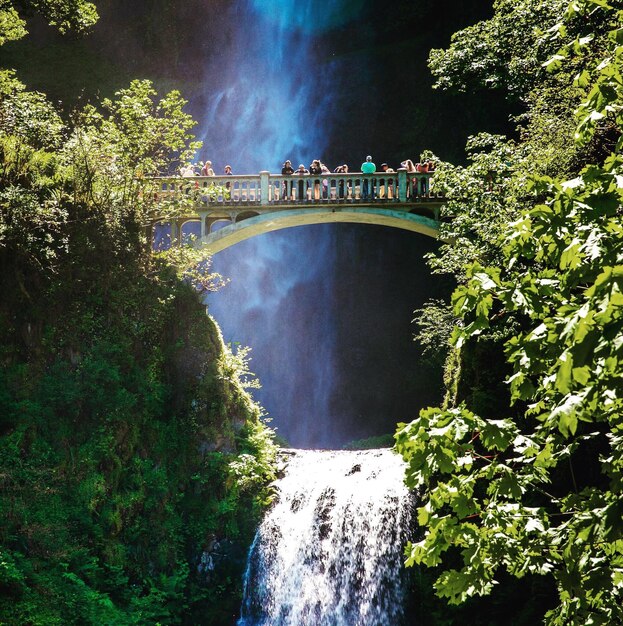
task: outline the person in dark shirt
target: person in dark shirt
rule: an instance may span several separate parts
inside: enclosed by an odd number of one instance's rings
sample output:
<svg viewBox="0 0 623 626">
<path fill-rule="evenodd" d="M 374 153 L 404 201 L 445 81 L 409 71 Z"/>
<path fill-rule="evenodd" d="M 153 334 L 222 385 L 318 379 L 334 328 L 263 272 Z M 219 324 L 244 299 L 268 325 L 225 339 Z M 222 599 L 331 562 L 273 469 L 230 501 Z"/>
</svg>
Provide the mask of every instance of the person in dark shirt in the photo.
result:
<svg viewBox="0 0 623 626">
<path fill-rule="evenodd" d="M 339 190 L 338 194 L 341 199 L 345 197 L 345 181 L 342 179 L 340 179 L 338 185 L 338 190 Z M 339 165 L 335 168 L 334 173 L 343 174 L 348 173 L 348 166 L 345 164 Z"/>
<path fill-rule="evenodd" d="M 310 175 L 315 176 L 320 176 L 322 172 L 321 162 L 317 159 L 310 164 L 309 171 Z M 320 179 L 313 179 L 313 199 L 320 199 Z"/>
<path fill-rule="evenodd" d="M 288 200 L 292 199 L 293 185 L 293 181 L 283 181 L 283 199 Z M 290 176 L 294 174 L 294 170 L 290 160 L 286 160 L 283 165 L 281 172 L 282 176 Z"/>
<path fill-rule="evenodd" d="M 226 165 L 224 169 L 224 174 L 227 175 L 233 175 L 232 169 L 231 165 Z M 231 186 L 231 183 L 227 182 L 225 185 L 226 189 L 228 189 L 229 190 Z"/>
<path fill-rule="evenodd" d="M 428 176 L 423 176 L 420 180 L 420 193 L 424 196 L 428 195 Z M 429 161 L 425 160 L 423 163 L 419 164 L 419 172 L 423 174 L 429 174 Z"/>
</svg>

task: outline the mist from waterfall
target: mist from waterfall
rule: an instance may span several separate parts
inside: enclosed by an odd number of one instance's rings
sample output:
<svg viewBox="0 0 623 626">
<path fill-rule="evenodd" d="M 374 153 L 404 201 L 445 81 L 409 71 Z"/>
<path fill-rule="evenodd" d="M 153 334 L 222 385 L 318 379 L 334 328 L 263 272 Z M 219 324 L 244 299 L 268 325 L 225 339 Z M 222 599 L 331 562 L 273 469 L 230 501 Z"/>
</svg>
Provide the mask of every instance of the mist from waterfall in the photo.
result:
<svg viewBox="0 0 623 626">
<path fill-rule="evenodd" d="M 277 482 L 277 501 L 267 514 L 258 531 L 250 551 L 245 575 L 242 614 L 237 626 L 300 626 L 307 623 L 316 626 L 398 626 L 404 622 L 406 575 L 402 562 L 402 549 L 410 534 L 413 500 L 404 484 L 404 465 L 401 459 L 389 449 L 351 452 L 339 451 L 296 451 L 289 462 L 284 477 Z"/>
<path fill-rule="evenodd" d="M 225 162 L 231 163 L 235 173 L 256 173 L 263 168 L 279 172 L 285 158 L 306 164 L 321 154 L 330 140 L 331 132 L 329 115 L 334 94 L 335 69 L 319 52 L 317 35 L 327 28 L 327 19 L 337 13 L 342 2 L 334 2 L 329 14 L 323 10 L 317 0 L 300 0 L 295 3 L 278 3 L 274 1 L 238 0 L 231 9 L 227 20 L 231 26 L 227 45 L 215 57 L 214 65 L 207 67 L 204 82 L 209 104 L 202 118 L 202 131 L 200 135 L 204 142 L 204 154 L 219 166 L 216 173 L 221 172 Z"/>
<path fill-rule="evenodd" d="M 284 159 L 307 165 L 315 158 L 322 158 L 332 136 L 332 103 L 340 82 L 336 66 L 321 53 L 322 34 L 356 16 L 364 0 L 343 0 L 326 3 L 315 0 L 300 0 L 295 3 L 280 3 L 275 0 L 240 0 L 233 5 L 226 21 L 230 26 L 214 62 L 205 68 L 206 109 L 199 134 L 204 143 L 201 159 L 211 159 L 218 174 L 227 162 L 237 174 L 256 173 L 263 169 L 280 172 Z M 208 307 L 222 328 L 225 340 L 251 346 L 258 360 L 250 365 L 264 386 L 255 396 L 275 419 L 274 424 L 293 445 L 305 447 L 327 447 L 335 444 L 337 427 L 330 410 L 336 368 L 334 327 L 335 259 L 335 230 L 324 225 L 267 234 L 244 242 L 213 257 L 213 269 L 232 279 L 225 289 L 208 297 Z"/>
</svg>

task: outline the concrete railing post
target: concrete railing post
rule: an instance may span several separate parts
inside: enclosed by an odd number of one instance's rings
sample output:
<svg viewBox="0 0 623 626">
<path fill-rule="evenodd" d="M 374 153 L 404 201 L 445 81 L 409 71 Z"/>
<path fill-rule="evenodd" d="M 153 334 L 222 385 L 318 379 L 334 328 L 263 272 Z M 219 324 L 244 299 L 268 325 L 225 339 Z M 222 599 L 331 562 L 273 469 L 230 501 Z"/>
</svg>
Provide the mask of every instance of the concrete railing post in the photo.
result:
<svg viewBox="0 0 623 626">
<path fill-rule="evenodd" d="M 406 168 L 398 168 L 398 197 L 400 202 L 403 203 L 407 201 L 407 172 Z"/>
<path fill-rule="evenodd" d="M 200 235 L 202 241 L 206 236 L 208 234 L 206 230 L 206 224 L 207 212 L 198 212 L 201 226 Z"/>
<path fill-rule="evenodd" d="M 176 220 L 174 218 L 171 222 L 171 246 L 181 246 L 181 224 Z"/>
<path fill-rule="evenodd" d="M 260 171 L 260 204 L 264 206 L 269 205 L 269 179 L 270 171 Z"/>
</svg>

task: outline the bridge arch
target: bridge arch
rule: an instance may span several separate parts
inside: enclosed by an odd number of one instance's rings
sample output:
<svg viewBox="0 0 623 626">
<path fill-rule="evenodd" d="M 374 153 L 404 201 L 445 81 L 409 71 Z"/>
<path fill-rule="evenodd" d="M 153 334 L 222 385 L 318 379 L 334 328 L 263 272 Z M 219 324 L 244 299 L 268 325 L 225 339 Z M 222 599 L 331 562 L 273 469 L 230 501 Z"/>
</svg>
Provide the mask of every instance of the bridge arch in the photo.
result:
<svg viewBox="0 0 623 626">
<path fill-rule="evenodd" d="M 331 223 L 356 223 L 380 225 L 408 230 L 436 238 L 438 234 L 438 222 L 433 218 L 414 213 L 370 207 L 351 207 L 342 209 L 301 209 L 283 210 L 278 212 L 257 214 L 214 231 L 201 238 L 197 243 L 212 254 L 214 254 L 245 240 L 261 234 L 298 226 Z"/>
</svg>

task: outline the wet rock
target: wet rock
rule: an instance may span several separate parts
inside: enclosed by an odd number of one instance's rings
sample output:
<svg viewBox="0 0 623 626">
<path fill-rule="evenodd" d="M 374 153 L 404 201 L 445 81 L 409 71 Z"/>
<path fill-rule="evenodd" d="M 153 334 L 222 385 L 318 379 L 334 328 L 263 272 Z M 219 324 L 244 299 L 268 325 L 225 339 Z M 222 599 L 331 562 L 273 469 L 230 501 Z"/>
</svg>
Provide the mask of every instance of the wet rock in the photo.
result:
<svg viewBox="0 0 623 626">
<path fill-rule="evenodd" d="M 361 464 L 355 464 L 351 469 L 346 475 L 349 476 L 361 471 Z"/>
</svg>

